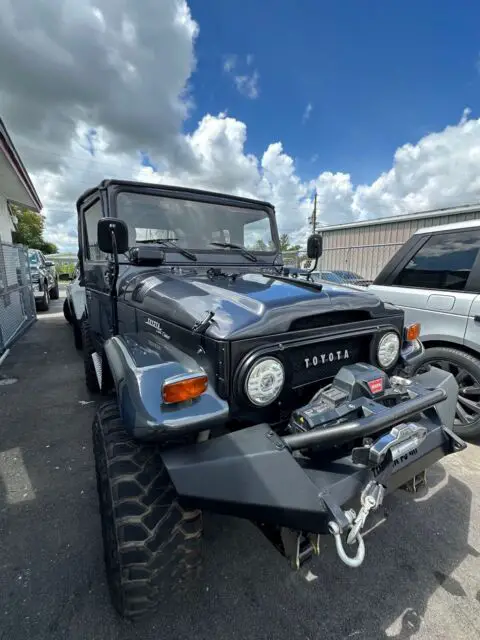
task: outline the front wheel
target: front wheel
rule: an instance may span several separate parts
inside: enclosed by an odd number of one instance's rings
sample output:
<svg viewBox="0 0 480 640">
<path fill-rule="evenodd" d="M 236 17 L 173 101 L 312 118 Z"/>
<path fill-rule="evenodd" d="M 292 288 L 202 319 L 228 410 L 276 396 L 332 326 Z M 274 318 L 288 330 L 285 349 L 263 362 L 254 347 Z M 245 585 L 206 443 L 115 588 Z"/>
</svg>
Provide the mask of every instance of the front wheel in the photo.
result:
<svg viewBox="0 0 480 640">
<path fill-rule="evenodd" d="M 45 311 L 45 312 L 49 310 L 49 304 L 50 300 L 49 295 L 48 286 L 45 282 L 44 287 L 43 296 L 41 300 L 37 302 L 37 310 L 42 312 Z"/>
<path fill-rule="evenodd" d="M 126 433 L 115 400 L 100 406 L 93 424 L 93 443 L 102 528 L 106 573 L 113 605 L 121 616 L 130 619 L 139 619 L 151 613 L 171 593 L 179 590 L 187 580 L 197 576 L 201 558 L 202 516 L 200 510 L 189 510 L 181 506 L 177 494 L 162 460 L 158 446 L 135 441 Z"/>
<path fill-rule="evenodd" d="M 459 389 L 455 418 L 453 429 L 460 437 L 467 438 L 480 436 L 480 360 L 469 354 L 458 349 L 446 347 L 426 348 L 424 353 L 415 364 L 412 374 L 417 374 L 426 371 L 429 365 L 437 367 L 452 374 L 456 379 Z"/>
<path fill-rule="evenodd" d="M 55 300 L 59 299 L 60 294 L 59 291 L 59 285 L 57 280 L 55 283 L 55 286 L 51 289 L 50 294 L 50 298 L 51 300 Z"/>
</svg>

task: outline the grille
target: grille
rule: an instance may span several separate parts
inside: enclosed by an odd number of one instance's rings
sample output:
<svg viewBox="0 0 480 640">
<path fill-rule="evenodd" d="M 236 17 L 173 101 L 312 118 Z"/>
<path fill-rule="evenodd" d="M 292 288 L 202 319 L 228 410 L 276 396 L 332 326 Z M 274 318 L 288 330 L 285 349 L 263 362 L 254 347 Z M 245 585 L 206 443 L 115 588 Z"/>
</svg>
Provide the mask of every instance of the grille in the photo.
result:
<svg viewBox="0 0 480 640">
<path fill-rule="evenodd" d="M 291 377 L 291 386 L 298 387 L 317 381 L 334 377 L 341 367 L 361 361 L 368 362 L 369 358 L 370 336 L 357 336 L 356 338 L 333 340 L 295 347 L 288 350 L 285 355 L 285 366 Z"/>
<path fill-rule="evenodd" d="M 291 323 L 289 331 L 294 331 L 345 324 L 349 323 L 365 321 L 370 319 L 370 315 L 368 311 L 360 310 L 342 310 L 298 318 Z"/>
</svg>

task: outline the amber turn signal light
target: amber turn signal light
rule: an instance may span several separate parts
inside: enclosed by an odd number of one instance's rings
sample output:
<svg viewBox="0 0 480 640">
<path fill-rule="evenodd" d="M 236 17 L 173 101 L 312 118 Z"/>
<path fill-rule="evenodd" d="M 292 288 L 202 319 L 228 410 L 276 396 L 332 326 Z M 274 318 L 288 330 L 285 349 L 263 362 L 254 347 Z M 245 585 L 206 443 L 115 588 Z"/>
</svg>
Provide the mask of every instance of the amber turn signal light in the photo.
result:
<svg viewBox="0 0 480 640">
<path fill-rule="evenodd" d="M 168 381 L 163 385 L 162 392 L 164 402 L 168 404 L 183 402 L 200 396 L 207 390 L 208 384 L 208 377 L 205 375 L 197 375 L 190 377 L 183 377 L 179 380 Z"/>
<path fill-rule="evenodd" d="M 408 341 L 414 341 L 418 339 L 420 335 L 420 331 L 421 327 L 420 323 L 416 323 L 411 325 L 410 325 L 405 328 L 405 339 Z"/>
</svg>

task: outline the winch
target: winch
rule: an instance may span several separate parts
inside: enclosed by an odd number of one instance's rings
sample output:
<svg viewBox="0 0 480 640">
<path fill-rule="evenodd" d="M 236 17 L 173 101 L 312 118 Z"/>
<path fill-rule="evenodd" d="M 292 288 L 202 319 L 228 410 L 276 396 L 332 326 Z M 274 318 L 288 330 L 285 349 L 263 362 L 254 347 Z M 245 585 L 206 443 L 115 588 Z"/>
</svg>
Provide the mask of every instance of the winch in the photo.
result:
<svg viewBox="0 0 480 640">
<path fill-rule="evenodd" d="M 308 404 L 292 413 L 289 428 L 290 432 L 298 432 L 307 431 L 318 428 L 327 428 L 347 420 L 366 417 L 372 414 L 372 401 L 378 402 L 398 399 L 406 392 L 401 387 L 392 385 L 389 378 L 385 372 L 369 364 L 360 363 L 341 368 L 331 384 L 321 389 L 316 393 Z"/>
</svg>

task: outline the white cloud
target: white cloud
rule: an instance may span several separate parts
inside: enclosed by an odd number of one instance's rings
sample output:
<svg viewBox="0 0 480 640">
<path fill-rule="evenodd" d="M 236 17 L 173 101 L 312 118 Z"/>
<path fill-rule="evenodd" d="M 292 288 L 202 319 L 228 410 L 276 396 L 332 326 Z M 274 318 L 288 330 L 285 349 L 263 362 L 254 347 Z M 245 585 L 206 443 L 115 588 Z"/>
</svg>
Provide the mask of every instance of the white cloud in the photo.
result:
<svg viewBox="0 0 480 640">
<path fill-rule="evenodd" d="M 237 62 L 237 56 L 233 54 L 232 54 L 225 56 L 223 67 L 224 71 L 228 73 L 233 72 Z"/>
<path fill-rule="evenodd" d="M 311 113 L 313 109 L 313 106 L 311 102 L 310 102 L 307 104 L 302 117 L 302 121 L 305 122 L 310 118 Z"/>
<path fill-rule="evenodd" d="M 63 250 L 76 250 L 75 200 L 86 189 L 109 177 L 116 177 L 195 186 L 270 200 L 277 208 L 280 231 L 291 233 L 292 240 L 304 242 L 309 231 L 307 221 L 312 209 L 312 193 L 318 189 L 318 218 L 323 225 L 402 213 L 480 200 L 480 119 L 475 119 L 467 109 L 456 123 L 397 149 L 390 168 L 370 184 L 355 185 L 349 174 L 324 171 L 313 180 L 301 179 L 294 161 L 280 141 L 273 141 L 259 157 L 246 152 L 247 125 L 227 113 L 204 115 L 190 135 L 181 134 L 182 125 L 189 114 L 192 99 L 188 85 L 195 68 L 194 46 L 198 29 L 184 0 L 144 0 L 140 12 L 137 0 L 58 1 L 54 7 L 34 0 L 0 0 L 4 19 L 0 27 L 0 57 L 12 63 L 0 66 L 0 107 L 2 115 L 29 170 L 46 208 L 48 239 L 58 243 Z M 232 77 L 255 77 L 254 58 L 250 53 L 241 65 L 237 55 L 224 59 L 224 71 Z M 158 170 L 140 166 L 140 150 L 148 153 Z"/>
<path fill-rule="evenodd" d="M 251 71 L 245 68 L 252 66 L 254 59 L 253 54 L 248 54 L 245 59 L 245 65 L 236 54 L 229 54 L 224 59 L 223 70 L 231 76 L 237 89 L 241 94 L 250 99 L 256 99 L 259 95 L 259 72 L 255 69 Z"/>
</svg>

